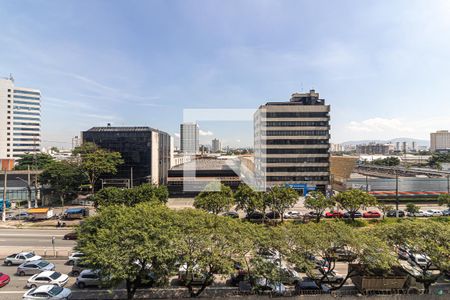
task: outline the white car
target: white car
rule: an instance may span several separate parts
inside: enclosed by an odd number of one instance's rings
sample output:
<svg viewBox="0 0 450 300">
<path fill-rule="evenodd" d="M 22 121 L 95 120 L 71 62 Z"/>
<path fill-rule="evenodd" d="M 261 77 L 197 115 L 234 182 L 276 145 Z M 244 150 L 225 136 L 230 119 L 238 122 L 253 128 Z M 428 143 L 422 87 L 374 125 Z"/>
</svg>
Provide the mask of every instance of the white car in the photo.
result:
<svg viewBox="0 0 450 300">
<path fill-rule="evenodd" d="M 67 300 L 71 299 L 71 291 L 70 289 L 52 285 L 46 285 L 35 288 L 32 288 L 23 295 L 22 299 L 25 300 Z"/>
<path fill-rule="evenodd" d="M 412 262 L 421 267 L 427 267 L 428 263 L 430 262 L 430 258 L 427 256 L 420 254 L 411 254 L 411 258 Z"/>
<path fill-rule="evenodd" d="M 36 261 L 42 259 L 42 257 L 34 254 L 35 253 L 29 252 L 20 252 L 22 253 L 17 253 L 7 256 L 4 260 L 4 264 L 8 266 L 15 265 L 20 265 L 26 262 Z"/>
<path fill-rule="evenodd" d="M 38 274 L 36 274 L 29 278 L 26 285 L 30 288 L 35 288 L 39 286 L 45 285 L 49 285 L 49 284 L 57 286 L 62 287 L 66 284 L 67 284 L 69 278 L 68 275 L 59 273 L 60 272 L 52 271 L 45 271 Z"/>
<path fill-rule="evenodd" d="M 68 264 L 70 265 L 74 265 L 74 263 L 79 261 L 79 260 L 85 256 L 84 253 L 80 252 L 72 252 L 68 257 Z"/>
<path fill-rule="evenodd" d="M 442 211 L 433 209 L 430 209 L 425 212 L 429 213 L 432 216 L 443 216 L 443 215 Z"/>
<path fill-rule="evenodd" d="M 293 219 L 301 217 L 301 213 L 297 211 L 290 211 L 283 214 L 284 218 L 289 219 Z"/>
</svg>

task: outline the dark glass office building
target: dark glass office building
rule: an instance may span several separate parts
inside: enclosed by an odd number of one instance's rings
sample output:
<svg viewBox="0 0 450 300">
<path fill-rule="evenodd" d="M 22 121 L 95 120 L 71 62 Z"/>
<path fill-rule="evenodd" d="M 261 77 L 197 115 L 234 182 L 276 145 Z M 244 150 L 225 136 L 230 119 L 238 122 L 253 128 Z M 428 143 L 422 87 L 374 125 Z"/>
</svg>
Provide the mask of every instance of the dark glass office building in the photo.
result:
<svg viewBox="0 0 450 300">
<path fill-rule="evenodd" d="M 104 179 L 122 179 L 126 180 L 131 178 L 131 170 L 133 170 L 133 185 L 151 182 L 155 184 L 167 184 L 168 171 L 170 167 L 171 149 L 170 135 L 164 132 L 148 127 L 94 127 L 81 133 L 83 142 L 92 142 L 104 149 L 120 152 L 125 163 L 119 166 L 117 174 L 113 175 L 104 176 Z"/>
</svg>

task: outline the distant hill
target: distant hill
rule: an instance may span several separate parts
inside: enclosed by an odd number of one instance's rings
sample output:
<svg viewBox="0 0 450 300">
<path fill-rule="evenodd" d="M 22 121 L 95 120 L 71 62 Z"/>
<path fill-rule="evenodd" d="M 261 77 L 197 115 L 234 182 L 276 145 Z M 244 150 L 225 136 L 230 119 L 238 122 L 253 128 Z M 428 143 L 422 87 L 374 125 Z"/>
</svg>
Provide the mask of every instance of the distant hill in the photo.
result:
<svg viewBox="0 0 450 300">
<path fill-rule="evenodd" d="M 398 142 L 403 143 L 401 142 L 406 142 L 409 144 L 413 143 L 411 142 L 416 142 L 417 146 L 424 146 L 429 147 L 430 143 L 428 140 L 426 140 L 410 138 L 402 137 L 404 138 L 397 138 L 386 140 L 365 140 L 351 141 L 347 141 L 340 144 L 345 145 L 356 145 L 374 143 L 380 143 L 384 144 L 387 143 L 391 143 L 395 145 Z"/>
</svg>

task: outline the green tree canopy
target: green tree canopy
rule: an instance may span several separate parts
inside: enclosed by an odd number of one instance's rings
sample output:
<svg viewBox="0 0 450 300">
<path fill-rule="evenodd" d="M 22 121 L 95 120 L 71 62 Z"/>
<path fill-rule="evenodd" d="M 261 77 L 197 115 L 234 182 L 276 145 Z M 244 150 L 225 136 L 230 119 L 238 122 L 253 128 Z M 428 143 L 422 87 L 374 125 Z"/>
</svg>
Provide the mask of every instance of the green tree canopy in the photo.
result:
<svg viewBox="0 0 450 300">
<path fill-rule="evenodd" d="M 437 281 L 440 275 L 430 272 L 431 267 L 436 266 L 442 272 L 446 271 L 450 269 L 450 227 L 447 222 L 442 222 L 431 220 L 406 220 L 402 222 L 386 224 L 372 228 L 371 231 L 372 235 L 380 238 L 384 240 L 393 247 L 404 246 L 408 247 L 412 253 L 426 256 L 429 259 L 426 265 L 421 266 L 422 272 L 421 276 L 409 274 L 424 284 L 427 293 L 431 284 Z"/>
<path fill-rule="evenodd" d="M 413 203 L 408 203 L 406 206 L 406 211 L 411 214 L 414 214 L 419 212 L 420 211 L 420 207 L 416 205 Z"/>
<path fill-rule="evenodd" d="M 97 215 L 87 219 L 80 227 L 77 249 L 85 254 L 84 261 L 93 269 L 99 270 L 104 280 L 112 285 L 125 281 L 128 299 L 133 299 L 136 289 L 146 283 L 153 281 L 162 284 L 167 283 L 168 278 L 178 257 L 176 251 L 179 237 L 178 228 L 173 226 L 174 222 L 174 213 L 164 206 L 142 203 L 133 207 L 117 206 L 108 206 L 101 210 Z"/>
<path fill-rule="evenodd" d="M 73 155 L 79 156 L 80 160 L 80 164 L 81 168 L 85 173 L 91 186 L 91 191 L 93 195 L 95 190 L 95 185 L 99 177 L 106 174 L 117 174 L 117 166 L 123 163 L 120 152 L 112 152 L 98 147 L 93 143 L 84 143 L 84 144 L 74 149 Z"/>
<path fill-rule="evenodd" d="M 450 210 L 450 195 L 448 194 L 442 194 L 440 195 L 439 195 L 438 199 L 439 205 L 443 206 L 447 206 Z"/>
<path fill-rule="evenodd" d="M 249 251 L 252 243 L 247 240 L 251 238 L 248 228 L 255 225 L 243 223 L 239 220 L 227 218 L 204 212 L 200 210 L 186 209 L 178 212 L 176 225 L 180 231 L 179 243 L 177 248 L 179 260 L 181 267 L 185 274 L 183 283 L 188 289 L 191 297 L 197 297 L 203 292 L 205 288 L 211 284 L 215 275 L 229 276 L 235 273 L 235 262 L 245 263 L 244 258 L 239 255 Z M 201 281 L 200 286 L 196 289 L 193 280 L 195 278 Z M 244 235 L 236 233 L 243 229 Z M 244 247 L 241 245 L 248 245 Z"/>
<path fill-rule="evenodd" d="M 158 186 L 148 183 L 150 184 L 143 184 L 139 186 L 129 189 L 123 189 L 112 187 L 105 188 L 96 193 L 94 197 L 93 197 L 95 205 L 98 207 L 102 207 L 112 205 L 120 205 L 133 206 L 143 202 L 151 202 L 166 203 L 168 199 L 168 191 L 166 186 Z"/>
<path fill-rule="evenodd" d="M 377 199 L 373 196 L 364 191 L 358 189 L 354 189 L 338 193 L 334 198 L 338 205 L 343 209 L 348 211 L 350 215 L 352 220 L 354 220 L 354 216 L 357 211 L 364 208 L 377 205 Z"/>
<path fill-rule="evenodd" d="M 64 201 L 67 195 L 71 193 L 75 193 L 79 190 L 80 186 L 86 179 L 82 171 L 79 166 L 73 163 L 66 161 L 53 161 L 45 167 L 44 171 L 41 174 L 39 180 L 42 184 L 46 185 L 50 185 L 51 189 L 57 194 L 58 194 L 61 201 L 62 206 L 64 207 Z"/>
<path fill-rule="evenodd" d="M 234 198 L 237 206 L 236 207 L 237 210 L 242 210 L 249 214 L 255 211 L 263 209 L 263 193 L 253 190 L 251 187 L 244 183 L 241 183 L 237 190 L 234 194 Z"/>
<path fill-rule="evenodd" d="M 42 170 L 46 168 L 48 165 L 54 161 L 53 157 L 48 154 L 44 153 L 40 153 L 32 154 L 29 153 L 24 155 L 17 161 L 16 167 L 15 165 L 15 170 L 27 170 L 29 166 L 31 170 L 32 169 L 34 168 L 38 170 Z"/>
<path fill-rule="evenodd" d="M 200 209 L 216 214 L 227 211 L 231 208 L 234 203 L 233 193 L 230 187 L 224 185 L 224 184 L 212 182 L 206 186 L 205 190 L 196 196 L 193 204 L 195 208 Z"/>
<path fill-rule="evenodd" d="M 377 159 L 372 161 L 373 166 L 374 165 L 385 166 L 396 166 L 400 165 L 400 160 L 399 158 L 394 156 L 390 156 L 383 159 Z"/>
<path fill-rule="evenodd" d="M 311 191 L 313 192 L 309 192 L 307 196 L 305 197 L 304 206 L 306 208 L 314 211 L 316 215 L 316 222 L 320 222 L 320 220 L 322 216 L 326 209 L 335 207 L 335 202 L 333 198 L 327 198 L 322 192 L 318 191 Z"/>
<path fill-rule="evenodd" d="M 268 190 L 265 196 L 265 201 L 267 202 L 268 206 L 271 210 L 280 214 L 282 222 L 284 221 L 284 214 L 286 210 L 294 206 L 297 202 L 299 198 L 298 194 L 295 190 L 290 187 L 286 186 L 274 186 Z"/>
</svg>

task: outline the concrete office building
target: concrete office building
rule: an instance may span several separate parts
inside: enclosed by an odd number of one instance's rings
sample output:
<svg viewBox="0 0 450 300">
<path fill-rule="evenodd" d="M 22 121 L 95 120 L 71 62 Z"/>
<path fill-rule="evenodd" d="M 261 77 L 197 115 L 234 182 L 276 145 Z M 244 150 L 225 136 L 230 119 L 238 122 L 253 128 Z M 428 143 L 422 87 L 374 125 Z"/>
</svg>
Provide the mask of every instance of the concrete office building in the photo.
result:
<svg viewBox="0 0 450 300">
<path fill-rule="evenodd" d="M 447 130 L 441 130 L 430 134 L 430 151 L 433 152 L 446 151 L 450 151 L 450 132 Z"/>
<path fill-rule="evenodd" d="M 125 163 L 119 166 L 117 174 L 113 175 L 103 176 L 106 179 L 129 180 L 133 175 L 133 185 L 149 182 L 155 184 L 166 184 L 168 172 L 171 162 L 171 148 L 170 135 L 162 131 L 148 127 L 94 127 L 86 131 L 82 132 L 82 137 L 83 143 L 88 142 L 92 142 L 102 148 L 112 151 L 120 152 Z"/>
<path fill-rule="evenodd" d="M 216 153 L 221 151 L 221 144 L 220 140 L 215 138 L 215 139 L 212 140 L 212 147 L 211 151 L 212 153 Z"/>
<path fill-rule="evenodd" d="M 41 94 L 39 90 L 15 86 L 14 78 L 0 78 L 0 159 L 10 158 L 19 158 L 27 153 L 35 153 L 40 152 L 41 142 L 41 115 L 40 111 L 41 103 Z"/>
<path fill-rule="evenodd" d="M 325 100 L 319 98 L 319 94 L 312 90 L 308 93 L 294 93 L 288 102 L 269 102 L 261 106 L 254 115 L 255 178 L 259 188 L 263 190 L 275 185 L 289 185 L 302 193 L 306 193 L 311 190 L 316 190 L 326 191 L 330 183 L 330 155 L 329 151 L 330 127 L 329 123 L 330 119 L 330 106 L 325 104 Z"/>
<path fill-rule="evenodd" d="M 182 153 L 189 154 L 195 154 L 199 153 L 199 128 L 197 124 L 195 123 L 184 123 L 180 124 L 180 149 Z"/>
</svg>

